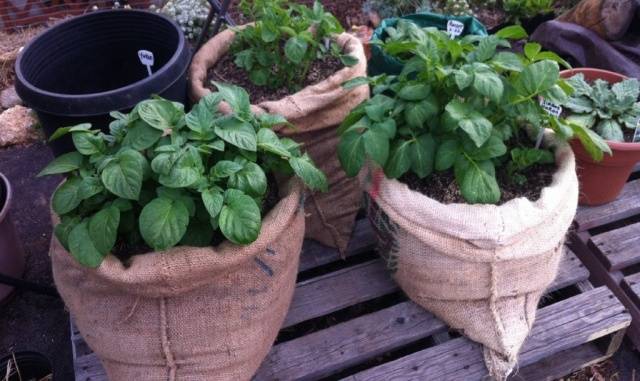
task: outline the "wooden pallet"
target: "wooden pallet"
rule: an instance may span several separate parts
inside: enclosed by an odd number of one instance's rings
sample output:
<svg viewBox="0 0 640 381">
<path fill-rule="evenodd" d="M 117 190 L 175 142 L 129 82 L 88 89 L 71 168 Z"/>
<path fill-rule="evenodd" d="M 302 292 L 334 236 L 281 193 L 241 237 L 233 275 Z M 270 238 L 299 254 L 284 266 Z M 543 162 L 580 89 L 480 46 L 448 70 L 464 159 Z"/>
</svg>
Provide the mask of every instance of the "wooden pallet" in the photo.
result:
<svg viewBox="0 0 640 381">
<path fill-rule="evenodd" d="M 593 285 L 607 285 L 628 309 L 634 319 L 628 331 L 629 336 L 636 348 L 640 348 L 640 192 L 640 163 L 635 168 L 629 180 L 626 184 L 620 196 L 613 202 L 598 207 L 579 207 L 575 221 L 576 231 L 571 234 L 570 246 L 590 270 Z"/>
<path fill-rule="evenodd" d="M 480 345 L 449 331 L 445 324 L 403 296 L 372 249 L 374 237 L 367 220 L 358 221 L 346 260 L 341 260 L 336 252 L 313 242 L 307 242 L 303 249 L 297 286 L 291 307 L 278 340 L 256 375 L 255 380 L 315 380 L 319 379 L 370 380 L 482 380 L 486 375 Z M 589 272 L 568 249 L 562 260 L 559 273 L 544 299 L 532 332 L 521 353 L 517 380 L 549 380 L 563 376 L 586 365 L 607 358 L 617 350 L 631 319 L 622 305 L 606 287 L 593 288 L 589 280 Z M 72 338 L 77 381 L 103 381 L 106 377 L 99 361 L 73 327 Z"/>
</svg>

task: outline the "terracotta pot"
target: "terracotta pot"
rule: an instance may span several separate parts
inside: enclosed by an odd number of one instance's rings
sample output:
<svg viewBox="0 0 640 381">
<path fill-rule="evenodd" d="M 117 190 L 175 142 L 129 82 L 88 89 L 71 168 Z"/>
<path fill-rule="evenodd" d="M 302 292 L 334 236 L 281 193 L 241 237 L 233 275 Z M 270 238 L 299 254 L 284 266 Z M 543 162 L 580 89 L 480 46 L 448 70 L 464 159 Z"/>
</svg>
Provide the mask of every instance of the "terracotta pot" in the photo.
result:
<svg viewBox="0 0 640 381">
<path fill-rule="evenodd" d="M 13 277 L 21 277 L 24 270 L 24 254 L 21 246 L 13 223 L 10 216 L 10 208 L 12 200 L 12 190 L 8 179 L 0 172 L 0 274 L 7 275 Z M 13 292 L 14 288 L 6 285 L 0 284 L 0 303 L 3 301 Z"/>
<path fill-rule="evenodd" d="M 612 151 L 613 155 L 605 154 L 603 160 L 599 162 L 594 161 L 585 150 L 576 138 L 570 142 L 576 156 L 577 172 L 580 183 L 580 194 L 579 201 L 581 205 L 598 205 L 610 202 L 617 198 L 632 171 L 634 166 L 640 159 L 640 143 L 627 143 L 611 141 L 606 141 Z M 591 82 L 597 79 L 602 79 L 610 83 L 617 83 L 627 78 L 623 75 L 613 72 L 599 69 L 587 68 L 578 68 L 560 72 L 561 78 L 568 78 L 576 74 L 583 73 L 586 81 Z"/>
</svg>

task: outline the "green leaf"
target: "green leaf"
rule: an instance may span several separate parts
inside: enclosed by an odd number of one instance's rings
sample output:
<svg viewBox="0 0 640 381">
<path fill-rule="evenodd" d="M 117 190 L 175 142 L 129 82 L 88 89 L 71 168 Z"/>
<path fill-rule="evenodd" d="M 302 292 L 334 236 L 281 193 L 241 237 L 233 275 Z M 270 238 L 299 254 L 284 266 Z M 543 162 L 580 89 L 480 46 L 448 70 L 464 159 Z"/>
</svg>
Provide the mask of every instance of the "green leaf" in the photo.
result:
<svg viewBox="0 0 640 381">
<path fill-rule="evenodd" d="M 285 54 L 290 61 L 296 64 L 301 63 L 303 59 L 308 48 L 308 43 L 303 39 L 297 36 L 288 39 L 286 43 L 284 48 Z"/>
<path fill-rule="evenodd" d="M 382 94 L 378 94 L 365 103 L 364 109 L 366 114 L 371 121 L 378 122 L 382 121 L 393 108 L 396 102 L 391 98 Z"/>
<path fill-rule="evenodd" d="M 462 195 L 467 202 L 473 204 L 479 203 L 486 204 L 496 204 L 500 199 L 501 195 L 500 190 L 495 177 L 495 168 L 490 160 L 475 162 L 471 162 L 461 157 L 456 162 L 456 171 L 462 179 L 459 184 Z"/>
<path fill-rule="evenodd" d="M 202 134 L 212 129 L 214 116 L 212 112 L 202 103 L 197 103 L 192 109 L 185 117 L 186 124 L 188 128 L 195 132 Z"/>
<path fill-rule="evenodd" d="M 340 59 L 343 64 L 344 65 L 348 67 L 354 66 L 355 65 L 359 62 L 357 58 L 351 55 L 345 54 L 341 55 L 340 54 Z"/>
<path fill-rule="evenodd" d="M 499 103 L 502 97 L 504 88 L 500 76 L 495 73 L 491 71 L 487 70 L 488 71 L 476 71 L 474 78 L 473 85 L 476 90 L 481 94 L 487 97 L 493 101 Z"/>
<path fill-rule="evenodd" d="M 429 95 L 431 91 L 429 86 L 424 84 L 417 84 L 407 85 L 401 88 L 397 95 L 400 98 L 409 101 L 418 101 L 424 99 Z"/>
<path fill-rule="evenodd" d="M 169 172 L 161 174 L 158 178 L 158 182 L 167 187 L 174 188 L 183 188 L 191 186 L 199 181 L 204 172 L 204 166 L 198 150 L 192 146 L 188 146 L 182 150 L 177 158 L 171 167 Z"/>
<path fill-rule="evenodd" d="M 72 256 L 82 265 L 92 268 L 97 268 L 102 262 L 105 256 L 99 252 L 95 247 L 91 239 L 86 221 L 83 221 L 75 226 L 71 231 L 68 238 L 69 249 Z"/>
<path fill-rule="evenodd" d="M 226 178 L 243 169 L 243 165 L 239 163 L 233 161 L 227 160 L 222 160 L 217 162 L 215 166 L 211 169 L 211 174 L 216 178 Z"/>
<path fill-rule="evenodd" d="M 270 129 L 266 128 L 262 128 L 258 131 L 257 138 L 257 147 L 262 150 L 268 152 L 272 153 L 283 158 L 287 158 L 291 157 L 291 154 L 285 146 L 281 142 L 275 132 Z"/>
<path fill-rule="evenodd" d="M 249 72 L 249 79 L 255 84 L 259 86 L 266 86 L 268 83 L 269 77 L 271 74 L 268 69 L 262 68 L 255 68 Z"/>
<path fill-rule="evenodd" d="M 96 135 L 92 132 L 86 131 L 76 131 L 72 133 L 72 139 L 75 146 L 78 152 L 84 155 L 90 155 L 99 153 L 105 151 L 105 142 L 100 136 Z"/>
<path fill-rule="evenodd" d="M 88 226 L 88 233 L 94 247 L 102 256 L 106 256 L 112 249 L 115 244 L 117 237 L 118 227 L 120 223 L 120 210 L 115 206 L 107 206 L 96 213 L 89 219 Z"/>
<path fill-rule="evenodd" d="M 210 223 L 204 223 L 192 220 L 189 224 L 185 233 L 180 242 L 180 245 L 184 246 L 201 247 L 205 247 L 210 246 L 213 236 L 214 230 Z"/>
<path fill-rule="evenodd" d="M 498 137 L 494 135 L 489 138 L 482 146 L 468 153 L 474 160 L 479 161 L 491 159 L 502 156 L 507 153 L 507 148 L 503 141 Z"/>
<path fill-rule="evenodd" d="M 306 153 L 301 157 L 290 157 L 289 162 L 296 175 L 312 190 L 319 190 L 325 192 L 328 190 L 328 183 L 325 174 L 315 166 L 310 157 Z"/>
<path fill-rule="evenodd" d="M 497 37 L 507 39 L 518 40 L 523 39 L 528 37 L 526 30 L 522 26 L 518 25 L 512 25 L 503 28 L 496 32 L 495 35 Z"/>
<path fill-rule="evenodd" d="M 380 122 L 375 123 L 371 126 L 371 130 L 378 132 L 383 132 L 389 139 L 393 139 L 395 137 L 397 129 L 395 120 L 391 117 Z"/>
<path fill-rule="evenodd" d="M 529 59 L 533 61 L 541 50 L 541 45 L 537 43 L 533 42 L 529 42 L 524 45 L 524 50 L 525 56 Z"/>
<path fill-rule="evenodd" d="M 424 178 L 433 172 L 436 149 L 436 143 L 431 134 L 424 134 L 419 137 L 416 140 L 411 146 L 410 154 L 411 160 L 411 168 L 413 172 L 421 178 Z"/>
<path fill-rule="evenodd" d="M 540 61 L 527 66 L 520 74 L 516 81 L 516 87 L 525 93 L 522 95 L 531 96 L 536 95 L 550 88 L 555 85 L 559 78 L 559 68 L 556 62 L 545 60 L 547 61 Z"/>
<path fill-rule="evenodd" d="M 246 49 L 239 52 L 235 53 L 234 61 L 235 65 L 247 71 L 249 71 L 252 69 L 254 60 L 253 59 L 253 51 L 250 49 Z"/>
<path fill-rule="evenodd" d="M 426 99 L 422 101 L 416 103 L 412 102 L 407 104 L 404 113 L 407 124 L 411 127 L 418 128 L 423 127 L 426 122 L 430 119 L 436 116 L 439 110 L 435 98 L 431 97 L 430 99 Z"/>
<path fill-rule="evenodd" d="M 276 114 L 271 114 L 263 113 L 257 115 L 258 119 L 263 126 L 267 127 L 271 127 L 284 124 L 288 124 L 289 123 L 284 116 Z"/>
<path fill-rule="evenodd" d="M 573 115 L 569 115 L 566 119 L 566 122 L 570 124 L 572 123 L 580 125 L 587 128 L 592 128 L 594 125 L 596 120 L 595 115 L 591 114 L 571 114 Z"/>
<path fill-rule="evenodd" d="M 603 151 L 611 155 L 612 151 L 606 142 L 595 132 L 590 129 L 580 125 L 576 124 L 570 124 L 570 126 L 573 130 L 574 134 L 576 135 L 587 152 L 595 161 L 601 161 L 603 156 Z"/>
<path fill-rule="evenodd" d="M 136 151 L 130 149 L 126 149 L 117 154 L 116 160 L 111 161 L 104 169 L 101 174 L 101 179 L 106 189 L 115 195 L 126 199 L 137 200 L 139 196 L 142 185 L 146 160 L 143 155 Z"/>
<path fill-rule="evenodd" d="M 621 127 L 615 120 L 609 119 L 604 119 L 599 122 L 596 126 L 596 131 L 600 136 L 606 140 L 624 142 L 624 135 Z"/>
<path fill-rule="evenodd" d="M 59 128 L 50 136 L 48 141 L 51 142 L 56 140 L 72 131 L 72 129 L 75 131 L 80 131 L 82 130 L 87 131 L 91 129 L 92 125 L 89 123 L 83 123 L 73 126 L 61 127 Z"/>
<path fill-rule="evenodd" d="M 137 105 L 136 108 L 140 118 L 152 127 L 162 131 L 173 128 L 180 117 L 180 110 L 170 101 L 163 99 L 151 99 L 142 102 Z"/>
<path fill-rule="evenodd" d="M 496 52 L 497 47 L 499 42 L 498 39 L 493 36 L 484 36 L 480 41 L 476 49 L 472 55 L 472 60 L 480 62 L 486 61 L 493 57 Z"/>
<path fill-rule="evenodd" d="M 250 124 L 235 117 L 231 116 L 222 119 L 222 120 L 219 124 L 215 126 L 215 133 L 222 139 L 228 143 L 245 150 L 255 152 L 257 149 L 257 136 L 254 127 Z"/>
<path fill-rule="evenodd" d="M 177 244 L 182 238 L 186 231 L 189 221 L 189 211 L 181 201 L 164 198 L 155 198 L 142 209 L 139 219 L 139 229 L 143 239 L 152 248 L 157 251 L 165 250 Z"/>
<path fill-rule="evenodd" d="M 104 190 L 104 186 L 99 178 L 94 176 L 89 176 L 82 179 L 79 187 L 78 196 L 83 200 L 84 200 L 94 196 L 100 193 Z"/>
<path fill-rule="evenodd" d="M 265 194 L 267 187 L 267 179 L 264 172 L 260 166 L 253 162 L 246 162 L 241 170 L 231 174 L 227 184 L 230 188 L 234 188 L 242 191 L 249 196 L 260 197 Z"/>
<path fill-rule="evenodd" d="M 446 140 L 438 147 L 435 158 L 435 166 L 436 170 L 441 171 L 447 170 L 453 166 L 460 153 L 460 147 L 458 141 L 453 139 Z"/>
<path fill-rule="evenodd" d="M 54 229 L 54 233 L 56 237 L 65 249 L 69 252 L 68 238 L 70 233 L 75 226 L 80 223 L 81 219 L 79 216 L 63 216 L 60 223 L 56 225 Z"/>
<path fill-rule="evenodd" d="M 565 81 L 574 89 L 574 95 L 575 97 L 583 95 L 589 96 L 592 92 L 591 86 L 585 81 L 584 74 L 581 73 L 574 75 Z"/>
<path fill-rule="evenodd" d="M 558 105 L 561 105 L 567 102 L 568 97 L 564 90 L 558 85 L 553 85 L 552 87 L 545 91 L 540 94 L 543 98 Z"/>
<path fill-rule="evenodd" d="M 343 169 L 347 175 L 352 177 L 358 174 L 364 163 L 365 157 L 365 144 L 361 134 L 355 131 L 351 131 L 346 133 L 342 136 L 338 145 L 338 156 Z"/>
<path fill-rule="evenodd" d="M 218 220 L 221 231 L 225 237 L 234 243 L 244 245 L 249 244 L 256 240 L 260 232 L 261 224 L 261 219 L 260 210 L 258 206 L 252 198 L 238 190 L 230 189 L 224 194 L 224 203 Z"/>
<path fill-rule="evenodd" d="M 564 102 L 564 106 L 573 111 L 579 113 L 589 113 L 594 110 L 594 106 L 592 101 L 588 97 L 582 96 L 572 97 L 568 99 Z"/>
<path fill-rule="evenodd" d="M 67 173 L 80 168 L 82 164 L 83 160 L 83 156 L 78 152 L 69 152 L 58 157 L 51 162 L 42 170 L 38 173 L 37 177 L 48 175 Z"/>
<path fill-rule="evenodd" d="M 77 177 L 72 177 L 68 179 L 61 185 L 57 188 L 53 195 L 52 202 L 52 209 L 59 215 L 63 215 L 75 209 L 80 203 L 82 199 L 79 195 L 81 179 Z"/>
<path fill-rule="evenodd" d="M 461 70 L 456 70 L 454 73 L 454 79 L 456 83 L 456 84 L 460 90 L 463 90 L 469 86 L 473 83 L 474 75 L 470 68 L 468 70 L 464 70 L 464 68 Z"/>
<path fill-rule="evenodd" d="M 262 23 L 261 24 L 261 38 L 263 42 L 269 43 L 275 41 L 279 36 L 279 29 L 270 23 L 264 22 Z"/>
<path fill-rule="evenodd" d="M 408 171 L 411 166 L 411 149 L 412 141 L 408 140 L 397 140 L 394 144 L 391 150 L 391 155 L 384 168 L 384 172 L 387 177 L 394 179 L 398 178 Z"/>
<path fill-rule="evenodd" d="M 204 190 L 201 195 L 202 200 L 205 207 L 210 216 L 210 217 L 214 218 L 218 216 L 222 208 L 224 199 L 223 195 L 220 189 L 213 188 Z"/>
<path fill-rule="evenodd" d="M 371 129 L 362 134 L 362 137 L 367 155 L 381 166 L 384 166 L 387 160 L 389 152 L 389 138 L 386 133 Z"/>
<path fill-rule="evenodd" d="M 571 65 L 565 60 L 560 57 L 556 53 L 548 51 L 544 51 L 546 52 L 541 52 L 535 55 L 535 61 L 548 60 L 554 61 L 561 65 L 565 68 L 567 69 L 571 69 Z"/>
<path fill-rule="evenodd" d="M 370 78 L 366 77 L 356 77 L 344 82 L 341 86 L 345 89 L 348 90 L 364 85 L 368 85 L 370 82 Z"/>
<path fill-rule="evenodd" d="M 130 147 L 136 150 L 144 150 L 151 147 L 159 140 L 163 133 L 163 132 L 151 126 L 142 120 L 136 120 L 129 129 L 128 129 L 122 144 Z"/>
<path fill-rule="evenodd" d="M 492 59 L 489 63 L 501 69 L 511 71 L 520 72 L 525 68 L 521 60 L 517 54 L 510 52 L 498 52 Z"/>
<path fill-rule="evenodd" d="M 453 120 L 457 121 L 458 125 L 473 141 L 477 147 L 481 146 L 490 138 L 493 127 L 492 123 L 481 114 L 473 109 L 469 104 L 463 103 L 456 99 L 450 101 L 445 108 L 446 111 Z"/>
<path fill-rule="evenodd" d="M 240 115 L 247 115 L 251 113 L 250 106 L 250 102 L 248 93 L 243 88 L 233 85 L 224 84 L 219 82 L 214 81 L 213 84 L 215 85 L 222 97 L 222 99 L 228 103 L 232 110 Z"/>
</svg>

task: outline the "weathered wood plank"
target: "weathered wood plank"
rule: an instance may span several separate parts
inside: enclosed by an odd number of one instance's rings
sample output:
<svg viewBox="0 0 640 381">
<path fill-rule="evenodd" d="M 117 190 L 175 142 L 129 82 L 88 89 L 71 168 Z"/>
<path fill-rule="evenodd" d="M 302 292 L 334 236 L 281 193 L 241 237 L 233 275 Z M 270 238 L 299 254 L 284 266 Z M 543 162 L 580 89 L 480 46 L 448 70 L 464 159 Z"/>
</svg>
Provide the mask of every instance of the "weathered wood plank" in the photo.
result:
<svg viewBox="0 0 640 381">
<path fill-rule="evenodd" d="M 640 179 L 626 183 L 621 193 L 617 199 L 609 203 L 599 206 L 592 207 L 586 206 L 579 206 L 576 214 L 575 221 L 580 231 L 591 229 L 609 223 L 640 213 Z"/>
<path fill-rule="evenodd" d="M 621 270 L 626 267 L 640 263 L 640 223 L 636 223 L 591 237 L 589 245 L 593 250 L 598 252 L 603 261 L 605 266 L 611 271 Z"/>
<path fill-rule="evenodd" d="M 398 287 L 389 274 L 381 260 L 377 259 L 298 283 L 289 312 L 282 327 L 288 327 L 310 319 L 322 316 L 361 302 L 367 301 L 396 291 Z"/>
<path fill-rule="evenodd" d="M 386 352 L 446 330 L 446 325 L 412 302 L 404 302 L 399 304 L 302 337 L 278 345 L 274 347 L 258 372 L 257 380 L 271 380 L 277 378 L 284 380 L 294 379 L 299 380 L 315 379 L 328 376 L 338 371 L 360 363 Z M 589 279 L 589 273 L 571 251 L 567 250 L 561 262 L 558 275 L 547 291 L 551 292 Z"/>
<path fill-rule="evenodd" d="M 626 328 L 630 323 L 631 318 L 622 305 L 605 286 L 593 290 L 556 303 L 540 310 L 530 336 L 524 345 L 520 355 L 519 367 L 524 367 L 560 352 L 574 348 L 588 342 Z M 458 338 L 443 344 L 420 351 L 391 362 L 358 373 L 345 379 L 350 381 L 373 380 L 463 380 L 468 381 L 481 380 L 488 374 L 483 362 L 480 345 L 465 338 Z"/>
<path fill-rule="evenodd" d="M 95 353 L 91 353 L 86 355 L 75 358 L 74 364 L 75 376 L 75 381 L 109 381 L 102 365 L 100 361 Z"/>
<path fill-rule="evenodd" d="M 303 246 L 300 259 L 299 272 L 305 271 L 334 262 L 341 259 L 340 253 L 335 249 L 327 247 L 313 240 L 306 240 Z M 375 245 L 375 235 L 367 218 L 364 218 L 357 221 L 344 257 L 354 256 L 374 249 Z"/>
<path fill-rule="evenodd" d="M 412 342 L 446 330 L 446 325 L 412 302 L 405 302 L 331 327 L 276 346 L 272 350 L 255 377 L 256 381 L 278 380 L 313 380 L 328 376 L 341 370 Z"/>
</svg>

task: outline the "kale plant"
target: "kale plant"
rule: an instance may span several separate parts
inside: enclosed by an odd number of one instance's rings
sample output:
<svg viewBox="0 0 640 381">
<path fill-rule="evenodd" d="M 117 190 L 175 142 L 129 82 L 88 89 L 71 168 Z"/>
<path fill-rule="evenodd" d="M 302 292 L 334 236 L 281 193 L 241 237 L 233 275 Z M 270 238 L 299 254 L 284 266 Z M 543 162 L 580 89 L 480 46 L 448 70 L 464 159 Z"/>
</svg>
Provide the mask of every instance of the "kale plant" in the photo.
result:
<svg viewBox="0 0 640 381">
<path fill-rule="evenodd" d="M 52 208 L 62 221 L 53 230 L 61 244 L 83 265 L 97 267 L 118 242 L 136 246 L 143 242 L 155 250 L 165 250 L 177 245 L 210 246 L 216 231 L 235 244 L 249 244 L 258 237 L 261 226 L 261 209 L 268 185 L 267 174 L 297 175 L 309 188 L 327 190 L 326 178 L 294 141 L 287 138 L 279 139 L 271 127 L 288 122 L 280 116 L 268 114 L 252 115 L 248 93 L 239 87 L 216 84 L 219 91 L 205 97 L 186 115 L 182 104 L 156 98 L 141 102 L 128 114 L 113 111 L 109 135 L 94 129 L 87 123 L 58 129 L 51 139 L 70 133 L 76 150 L 58 157 L 41 171 L 39 175 L 67 174 L 67 180 L 53 193 Z M 217 105 L 224 99 L 234 111 L 228 115 L 219 114 Z"/>
<path fill-rule="evenodd" d="M 563 105 L 574 113 L 566 118 L 572 122 L 594 130 L 604 139 L 615 141 L 624 141 L 624 128 L 634 130 L 640 121 L 640 103 L 638 99 L 640 95 L 640 82 L 633 77 L 611 85 L 604 80 L 598 79 L 591 85 L 585 81 L 584 75 L 580 73 L 572 77 L 567 81 L 575 90 L 572 96 Z"/>
<path fill-rule="evenodd" d="M 394 179 L 411 172 L 424 179 L 434 171 L 453 171 L 458 186 L 464 199 L 470 203 L 497 203 L 502 196 L 496 177 L 496 168 L 506 166 L 514 181 L 521 183 L 527 180 L 519 172 L 535 164 L 553 161 L 552 152 L 538 144 L 545 128 L 551 128 L 559 138 L 568 139 L 576 135 L 594 156 L 609 148 L 596 134 L 581 125 L 573 124 L 544 111 L 539 102 L 540 97 L 557 104 L 563 103 L 572 90 L 571 86 L 559 77 L 559 63 L 569 66 L 554 53 L 541 51 L 540 44 L 529 43 L 524 46 L 524 54 L 511 53 L 509 39 L 525 39 L 526 33 L 521 26 L 511 26 L 491 36 L 468 36 L 453 40 L 447 34 L 434 28 L 424 28 L 414 32 L 409 38 L 382 43 L 386 53 L 406 58 L 403 70 L 399 76 L 383 75 L 371 78 L 359 77 L 345 83 L 346 88 L 367 84 L 372 85 L 372 97 L 352 110 L 340 127 L 339 159 L 347 174 L 355 176 L 368 159 L 382 167 L 386 176 Z"/>
<path fill-rule="evenodd" d="M 159 11 L 164 14 L 173 19 L 177 22 L 183 31 L 187 39 L 194 41 L 198 38 L 205 26 L 209 11 L 210 6 L 206 0 L 169 0 Z"/>
<path fill-rule="evenodd" d="M 339 57 L 345 65 L 351 66 L 357 63 L 357 59 L 352 56 L 342 54 L 341 48 L 331 38 L 336 34 L 343 32 L 343 28 L 333 15 L 325 11 L 317 0 L 311 9 L 303 5 L 291 3 L 285 0 L 242 0 L 239 7 L 246 15 L 256 19 L 256 23 L 236 30 L 236 35 L 231 48 L 235 64 L 246 71 L 254 84 L 271 88 L 279 88 L 285 86 L 291 90 L 297 90 L 306 78 L 312 62 L 323 59 L 329 55 Z"/>
</svg>

